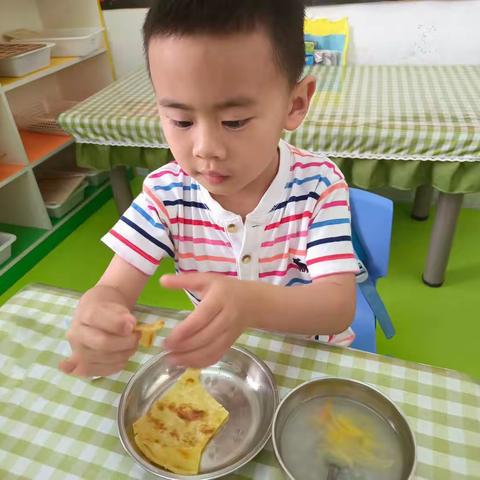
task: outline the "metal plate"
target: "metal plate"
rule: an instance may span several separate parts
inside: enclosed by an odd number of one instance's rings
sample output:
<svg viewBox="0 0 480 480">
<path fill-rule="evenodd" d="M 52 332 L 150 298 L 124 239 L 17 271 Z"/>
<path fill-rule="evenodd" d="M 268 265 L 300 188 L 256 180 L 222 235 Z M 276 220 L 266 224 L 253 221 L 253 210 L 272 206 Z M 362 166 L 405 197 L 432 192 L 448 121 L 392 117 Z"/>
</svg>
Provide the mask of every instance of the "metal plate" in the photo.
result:
<svg viewBox="0 0 480 480">
<path fill-rule="evenodd" d="M 287 467 L 282 449 L 282 445 L 287 437 L 284 436 L 285 428 L 289 418 L 298 418 L 307 405 L 313 400 L 325 398 L 333 398 L 339 401 L 351 401 L 372 411 L 382 419 L 385 428 L 390 429 L 398 440 L 399 450 L 398 458 L 401 471 L 398 476 L 403 480 L 413 479 L 416 461 L 416 445 L 413 433 L 406 419 L 393 402 L 378 390 L 362 382 L 343 378 L 326 377 L 320 379 L 312 380 L 302 384 L 290 392 L 281 402 L 274 417 L 272 432 L 272 438 L 275 454 L 288 480 L 303 480 L 296 477 Z M 323 478 L 338 478 L 329 474 Z M 309 435 L 306 431 L 304 441 Z"/>
<path fill-rule="evenodd" d="M 272 373 L 260 359 L 244 349 L 237 347 L 231 347 L 221 360 L 213 366 L 202 370 L 201 381 L 209 393 L 226 408 L 230 415 L 228 421 L 209 443 L 202 456 L 200 474 L 187 476 L 175 474 L 156 466 L 143 455 L 134 442 L 132 424 L 148 411 L 153 403 L 169 388 L 174 384 L 185 369 L 168 366 L 168 353 L 156 356 L 135 373 L 127 385 L 121 397 L 118 409 L 117 419 L 120 439 L 126 451 L 146 470 L 161 478 L 170 480 L 191 479 L 214 479 L 231 473 L 251 460 L 264 446 L 270 437 L 273 418 L 278 402 L 278 393 Z"/>
</svg>

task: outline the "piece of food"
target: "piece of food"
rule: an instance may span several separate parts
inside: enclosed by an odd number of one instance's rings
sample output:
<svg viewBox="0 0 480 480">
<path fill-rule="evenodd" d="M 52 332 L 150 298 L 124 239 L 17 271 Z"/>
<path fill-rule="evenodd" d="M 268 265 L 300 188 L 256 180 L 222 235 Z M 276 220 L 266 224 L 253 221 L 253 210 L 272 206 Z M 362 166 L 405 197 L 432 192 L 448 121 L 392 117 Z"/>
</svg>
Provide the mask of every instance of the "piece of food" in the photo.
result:
<svg viewBox="0 0 480 480">
<path fill-rule="evenodd" d="M 156 401 L 146 415 L 139 418 L 133 425 L 135 442 L 146 457 L 157 465 L 178 474 L 195 474 L 199 472 L 201 456 L 207 444 L 228 418 L 229 414 L 226 409 L 215 400 L 200 383 L 200 370 L 187 369 L 178 380 L 160 399 Z"/>
<path fill-rule="evenodd" d="M 381 445 L 376 442 L 373 433 L 365 428 L 361 428 L 357 422 L 345 414 L 339 414 L 335 412 L 331 401 L 328 401 L 318 416 L 317 421 L 323 430 L 323 440 L 321 447 L 335 464 L 352 469 L 366 467 L 371 468 L 384 469 L 388 468 L 393 464 L 393 460 L 384 458 L 386 457 Z"/>
<path fill-rule="evenodd" d="M 140 332 L 141 336 L 139 341 L 140 345 L 148 348 L 152 346 L 155 336 L 157 331 L 163 328 L 164 324 L 164 320 L 159 320 L 155 322 L 150 324 L 140 324 L 135 326 L 134 331 Z"/>
</svg>

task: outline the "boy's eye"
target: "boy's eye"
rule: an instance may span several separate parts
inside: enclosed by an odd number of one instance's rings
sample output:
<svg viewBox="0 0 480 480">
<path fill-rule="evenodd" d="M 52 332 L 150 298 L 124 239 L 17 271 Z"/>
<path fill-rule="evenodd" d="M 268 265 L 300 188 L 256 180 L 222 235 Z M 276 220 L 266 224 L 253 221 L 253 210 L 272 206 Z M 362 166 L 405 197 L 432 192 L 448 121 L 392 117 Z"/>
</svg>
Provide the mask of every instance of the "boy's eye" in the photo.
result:
<svg viewBox="0 0 480 480">
<path fill-rule="evenodd" d="M 183 121 L 171 120 L 172 124 L 176 127 L 179 128 L 184 129 L 188 128 L 193 125 L 193 122 L 189 121 Z"/>
<path fill-rule="evenodd" d="M 227 121 L 223 121 L 222 124 L 226 127 L 232 129 L 237 129 L 241 128 L 247 124 L 250 120 L 251 119 L 245 119 L 243 120 Z"/>
</svg>

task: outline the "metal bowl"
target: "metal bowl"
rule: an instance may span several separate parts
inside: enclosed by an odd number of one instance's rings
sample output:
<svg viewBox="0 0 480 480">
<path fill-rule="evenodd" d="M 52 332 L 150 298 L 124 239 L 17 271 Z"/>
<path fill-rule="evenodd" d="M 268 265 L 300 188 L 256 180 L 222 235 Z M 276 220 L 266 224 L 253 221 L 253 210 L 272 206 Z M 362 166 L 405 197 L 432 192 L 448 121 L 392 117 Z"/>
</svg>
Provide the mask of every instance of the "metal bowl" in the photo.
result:
<svg viewBox="0 0 480 480">
<path fill-rule="evenodd" d="M 168 354 L 164 353 L 153 358 L 134 374 L 126 386 L 120 400 L 117 415 L 118 428 L 121 442 L 127 453 L 147 471 L 161 478 L 170 480 L 193 479 L 197 480 L 218 478 L 234 471 L 248 462 L 262 449 L 270 437 L 273 418 L 278 402 L 278 393 L 272 373 L 262 361 L 251 353 L 239 347 L 232 347 L 215 366 L 203 369 L 201 373 L 201 381 L 209 393 L 226 408 L 230 415 L 228 421 L 210 442 L 203 453 L 199 475 L 178 475 L 163 469 L 154 464 L 143 455 L 135 443 L 132 424 L 149 410 L 151 406 L 178 378 L 185 370 L 168 364 Z"/>
<path fill-rule="evenodd" d="M 275 413 L 272 430 L 272 438 L 275 454 L 286 477 L 290 480 L 302 480 L 291 472 L 297 466 L 290 463 L 288 468 L 285 461 L 285 452 L 281 450 L 285 439 L 284 435 L 286 423 L 291 414 L 298 415 L 304 405 L 311 400 L 326 397 L 335 399 L 350 400 L 368 408 L 382 418 L 386 429 L 390 428 L 397 438 L 401 453 L 400 476 L 401 480 L 413 479 L 416 461 L 416 447 L 414 435 L 406 419 L 393 402 L 378 390 L 361 382 L 342 378 L 327 377 L 306 382 L 291 391 L 281 402 Z M 326 478 L 344 478 L 339 475 L 337 466 L 329 466 Z M 292 421 L 297 421 L 298 416 L 292 416 Z"/>
</svg>

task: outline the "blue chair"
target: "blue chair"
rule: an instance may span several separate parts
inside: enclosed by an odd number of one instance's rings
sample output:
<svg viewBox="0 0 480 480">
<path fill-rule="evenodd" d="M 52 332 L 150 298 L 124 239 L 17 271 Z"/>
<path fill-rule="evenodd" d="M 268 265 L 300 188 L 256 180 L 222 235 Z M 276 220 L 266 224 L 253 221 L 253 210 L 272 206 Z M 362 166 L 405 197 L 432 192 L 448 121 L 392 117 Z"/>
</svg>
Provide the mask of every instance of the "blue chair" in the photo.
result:
<svg viewBox="0 0 480 480">
<path fill-rule="evenodd" d="M 376 283 L 378 278 L 386 276 L 388 268 L 393 217 L 393 202 L 387 198 L 362 190 L 350 188 L 350 199 L 352 224 L 364 250 L 366 257 L 366 267 L 372 280 Z M 376 322 L 375 317 L 369 305 L 357 285 L 357 297 L 356 310 L 352 328 L 357 336 L 350 347 L 371 352 L 376 352 Z"/>
</svg>

